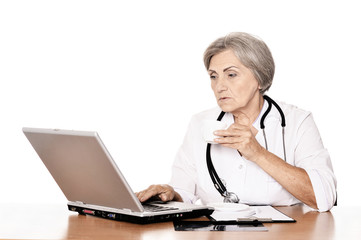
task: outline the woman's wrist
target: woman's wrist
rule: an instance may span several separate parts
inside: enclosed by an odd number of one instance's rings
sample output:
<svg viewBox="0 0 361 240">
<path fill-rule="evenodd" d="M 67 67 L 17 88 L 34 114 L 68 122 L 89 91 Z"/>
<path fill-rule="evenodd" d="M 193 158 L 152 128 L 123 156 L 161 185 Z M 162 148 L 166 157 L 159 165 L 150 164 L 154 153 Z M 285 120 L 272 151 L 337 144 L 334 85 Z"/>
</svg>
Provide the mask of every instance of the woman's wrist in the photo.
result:
<svg viewBox="0 0 361 240">
<path fill-rule="evenodd" d="M 253 158 L 249 159 L 249 160 L 254 162 L 255 163 L 260 166 L 265 161 L 267 161 L 267 156 L 269 153 L 265 148 L 261 147 L 257 153 L 258 154 L 254 154 Z"/>
</svg>

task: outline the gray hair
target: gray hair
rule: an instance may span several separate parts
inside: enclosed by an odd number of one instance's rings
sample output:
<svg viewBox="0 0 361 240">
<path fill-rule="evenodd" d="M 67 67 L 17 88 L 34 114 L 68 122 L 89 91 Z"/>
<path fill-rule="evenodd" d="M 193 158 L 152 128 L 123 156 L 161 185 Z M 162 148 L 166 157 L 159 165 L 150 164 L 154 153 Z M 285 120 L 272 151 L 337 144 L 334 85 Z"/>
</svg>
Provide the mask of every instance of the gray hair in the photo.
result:
<svg viewBox="0 0 361 240">
<path fill-rule="evenodd" d="M 206 50 L 203 58 L 205 67 L 208 71 L 210 63 L 212 57 L 217 54 L 226 50 L 231 49 L 241 62 L 242 64 L 253 72 L 254 76 L 259 83 L 261 87 L 260 91 L 262 95 L 269 89 L 272 84 L 273 79 L 275 70 L 275 66 L 273 58 L 271 53 L 269 49 L 265 43 L 260 39 L 247 33 L 241 32 L 235 32 L 227 35 L 227 36 L 219 38 L 212 43 Z"/>
</svg>

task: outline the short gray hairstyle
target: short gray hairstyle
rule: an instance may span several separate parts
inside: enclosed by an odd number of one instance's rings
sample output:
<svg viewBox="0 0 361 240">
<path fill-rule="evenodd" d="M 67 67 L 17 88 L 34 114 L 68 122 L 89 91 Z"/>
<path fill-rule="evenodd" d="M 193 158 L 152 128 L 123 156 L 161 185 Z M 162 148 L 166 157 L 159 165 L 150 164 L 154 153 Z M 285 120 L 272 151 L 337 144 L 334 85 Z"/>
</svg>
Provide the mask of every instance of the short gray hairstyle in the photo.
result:
<svg viewBox="0 0 361 240">
<path fill-rule="evenodd" d="M 271 53 L 267 45 L 260 39 L 247 33 L 241 32 L 234 32 L 229 34 L 224 37 L 219 38 L 212 43 L 210 45 L 206 50 L 203 57 L 204 63 L 207 70 L 209 69 L 210 62 L 213 56 L 224 51 L 231 49 L 244 66 L 251 70 L 259 83 L 261 87 L 260 91 L 262 95 L 271 87 L 274 75 L 275 70 L 275 66 L 273 58 Z"/>
</svg>

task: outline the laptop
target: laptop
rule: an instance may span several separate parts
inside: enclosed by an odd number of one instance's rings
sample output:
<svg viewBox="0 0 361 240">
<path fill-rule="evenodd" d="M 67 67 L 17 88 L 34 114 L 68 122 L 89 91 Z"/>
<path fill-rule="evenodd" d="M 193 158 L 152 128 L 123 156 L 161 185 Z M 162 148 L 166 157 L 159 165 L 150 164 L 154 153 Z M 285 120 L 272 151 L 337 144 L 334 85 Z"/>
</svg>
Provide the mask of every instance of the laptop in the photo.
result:
<svg viewBox="0 0 361 240">
<path fill-rule="evenodd" d="M 214 209 L 204 206 L 171 201 L 166 203 L 158 201 L 143 204 L 139 201 L 104 145 L 97 132 L 51 129 L 33 128 L 23 128 L 23 132 L 68 200 L 67 206 L 70 211 L 74 211 L 80 214 L 91 215 L 104 218 L 141 224 L 169 221 L 186 218 L 191 218 L 210 215 Z"/>
</svg>

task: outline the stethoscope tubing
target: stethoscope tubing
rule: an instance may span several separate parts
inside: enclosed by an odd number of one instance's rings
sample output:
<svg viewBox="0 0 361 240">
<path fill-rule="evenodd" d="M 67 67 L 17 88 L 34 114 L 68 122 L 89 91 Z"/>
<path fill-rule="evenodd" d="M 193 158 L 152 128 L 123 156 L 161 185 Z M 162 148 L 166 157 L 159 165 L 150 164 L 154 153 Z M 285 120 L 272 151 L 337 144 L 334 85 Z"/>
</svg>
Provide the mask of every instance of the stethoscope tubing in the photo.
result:
<svg viewBox="0 0 361 240">
<path fill-rule="evenodd" d="M 217 190 L 225 199 L 229 197 L 230 194 L 235 194 L 233 193 L 228 193 L 227 189 L 218 175 L 215 169 L 211 159 L 211 144 L 207 143 L 206 153 L 206 157 L 207 167 L 212 181 L 214 185 L 214 186 Z M 284 129 L 286 125 L 284 113 L 283 112 L 279 105 L 272 99 L 268 96 L 264 94 L 264 98 L 268 103 L 268 107 L 267 109 L 261 118 L 260 122 L 260 126 L 263 132 L 263 134 L 265 141 L 265 146 L 268 151 L 268 149 L 267 138 L 266 138 L 264 121 L 267 116 L 271 110 L 273 104 L 276 107 L 281 117 L 281 121 L 282 131 L 283 141 L 284 159 L 286 162 L 285 138 L 284 140 Z M 222 111 L 221 112 L 217 118 L 217 121 L 221 121 L 226 112 Z"/>
</svg>

